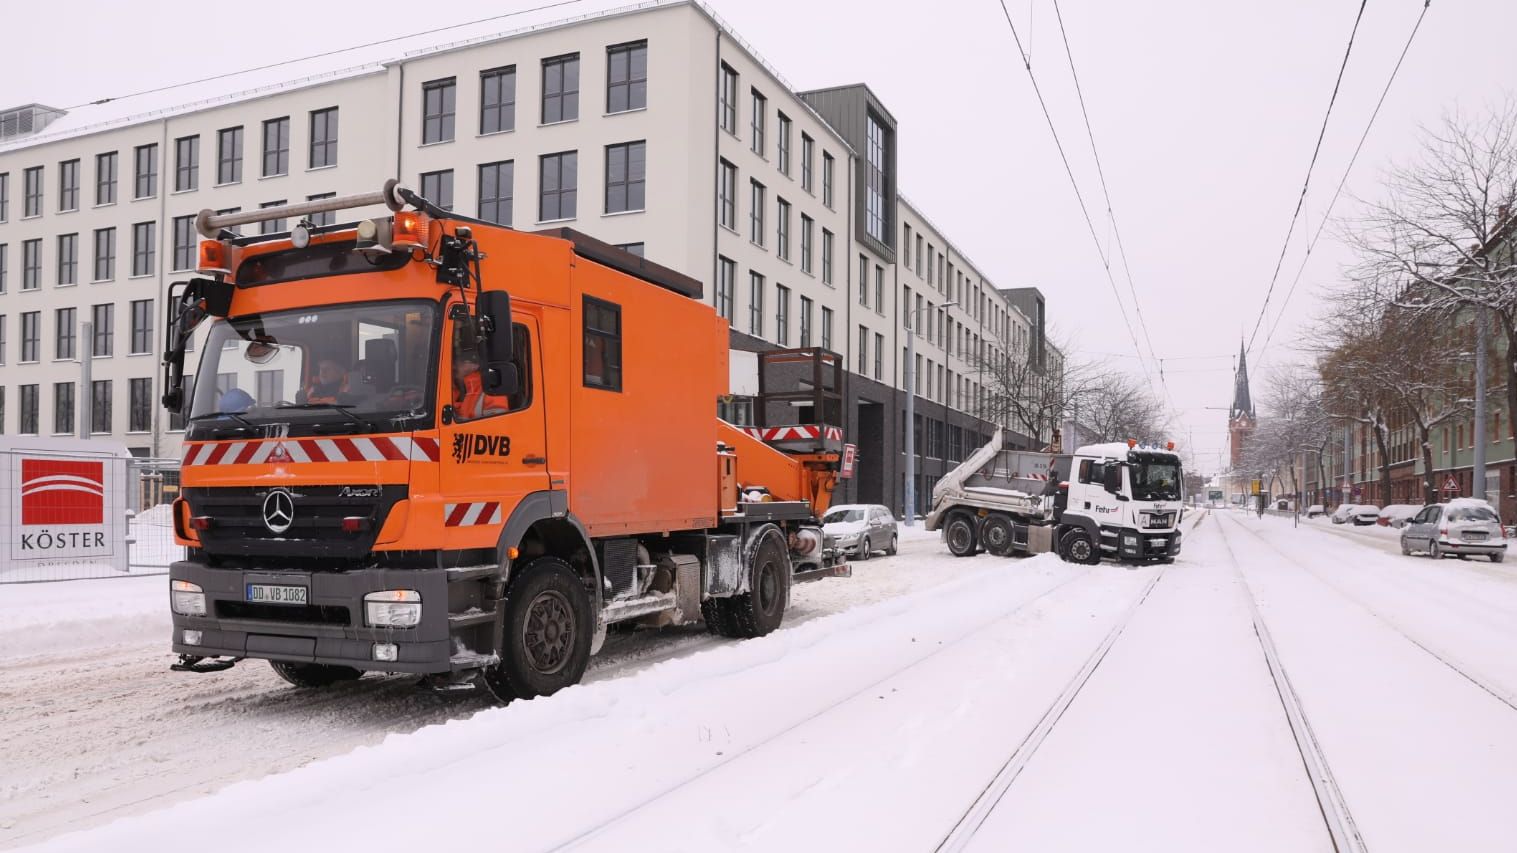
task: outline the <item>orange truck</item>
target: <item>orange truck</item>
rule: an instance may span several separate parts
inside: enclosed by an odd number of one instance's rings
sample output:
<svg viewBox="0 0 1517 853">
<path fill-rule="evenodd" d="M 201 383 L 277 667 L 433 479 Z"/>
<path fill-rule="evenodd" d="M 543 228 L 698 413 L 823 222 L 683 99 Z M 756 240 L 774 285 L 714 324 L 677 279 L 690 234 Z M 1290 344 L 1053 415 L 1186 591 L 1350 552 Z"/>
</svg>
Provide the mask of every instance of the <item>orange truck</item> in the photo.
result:
<svg viewBox="0 0 1517 853">
<path fill-rule="evenodd" d="M 206 673 L 259 657 L 297 686 L 321 686 L 373 671 L 414 673 L 435 690 L 488 689 L 502 701 L 548 694 L 579 680 L 612 624 L 662 625 L 700 622 L 724 637 L 759 637 L 780 625 L 794 582 L 849 574 L 849 566 L 819 524 L 837 482 L 842 436 L 836 426 L 795 424 L 780 447 L 715 418 L 715 402 L 728 391 L 728 323 L 701 300 L 700 282 L 572 231 L 525 233 L 447 212 L 389 180 L 380 192 L 231 214 L 200 213 L 198 278 L 172 285 L 167 312 L 163 405 L 185 422 L 181 496 L 173 505 L 177 541 L 189 550 L 170 570 L 175 669 Z M 318 227 L 306 217 L 381 203 L 389 216 Z M 247 238 L 230 229 L 257 222 L 300 220 L 290 231 Z M 194 330 L 209 323 L 192 383 L 184 369 Z"/>
</svg>

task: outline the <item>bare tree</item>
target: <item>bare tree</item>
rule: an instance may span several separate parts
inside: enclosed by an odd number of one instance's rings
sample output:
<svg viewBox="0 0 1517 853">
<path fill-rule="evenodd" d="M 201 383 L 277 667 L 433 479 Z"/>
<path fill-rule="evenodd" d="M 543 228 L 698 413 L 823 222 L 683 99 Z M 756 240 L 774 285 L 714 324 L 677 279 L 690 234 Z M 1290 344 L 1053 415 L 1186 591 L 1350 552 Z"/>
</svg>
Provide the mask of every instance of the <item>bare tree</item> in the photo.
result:
<svg viewBox="0 0 1517 853">
<path fill-rule="evenodd" d="M 1060 365 L 1037 362 L 1029 352 L 1005 352 L 994 357 L 988 356 L 974 360 L 985 394 L 980 417 L 1035 440 L 1051 434 L 1070 413 L 1079 408 L 1078 404 L 1096 382 L 1096 371 L 1090 364 L 1067 361 Z"/>
<path fill-rule="evenodd" d="M 1308 456 L 1313 458 L 1319 484 L 1327 480 L 1323 457 L 1332 434 L 1331 422 L 1325 407 L 1321 378 L 1313 370 L 1299 365 L 1288 364 L 1276 368 L 1266 376 L 1261 403 L 1266 414 L 1245 447 L 1250 448 L 1257 443 L 1262 444 L 1262 459 L 1253 459 L 1245 452 L 1246 461 L 1255 463 L 1266 462 L 1277 472 L 1282 466 L 1289 471 L 1289 484 L 1292 494 L 1301 491 L 1297 476 L 1297 462 Z"/>
<path fill-rule="evenodd" d="M 1094 433 L 1092 440 L 1102 442 L 1135 439 L 1146 442 L 1158 442 L 1166 437 L 1169 424 L 1168 414 L 1162 404 L 1145 384 L 1130 375 L 1118 372 L 1111 372 L 1091 382 L 1077 401 L 1079 423 Z"/>
</svg>

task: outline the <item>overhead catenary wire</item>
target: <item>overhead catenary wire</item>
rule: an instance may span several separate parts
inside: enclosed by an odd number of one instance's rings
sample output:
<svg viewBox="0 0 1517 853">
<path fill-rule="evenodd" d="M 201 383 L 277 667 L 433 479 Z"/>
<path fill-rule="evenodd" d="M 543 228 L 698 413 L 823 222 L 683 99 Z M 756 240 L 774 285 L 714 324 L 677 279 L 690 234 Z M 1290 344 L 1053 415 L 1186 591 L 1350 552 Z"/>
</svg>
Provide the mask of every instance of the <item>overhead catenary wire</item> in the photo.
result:
<svg viewBox="0 0 1517 853">
<path fill-rule="evenodd" d="M 1052 135 L 1066 173 L 1074 190 L 1081 213 L 1087 224 L 1089 232 L 1118 305 L 1126 329 L 1136 352 L 1141 356 L 1142 352 L 1110 268 L 1110 261 L 1102 248 L 1099 234 L 1090 215 L 1067 155 L 1031 66 L 1030 59 L 1004 0 L 998 0 L 1012 35 L 1042 112 Z M 1148 366 L 1139 358 L 1147 381 L 1152 385 L 1154 380 Z"/>
<path fill-rule="evenodd" d="M 1381 92 L 1375 107 L 1359 139 L 1355 149 L 1330 201 L 1324 210 L 1317 229 L 1308 244 L 1297 272 L 1284 298 L 1261 348 L 1261 353 L 1266 350 L 1280 324 L 1294 292 L 1301 279 L 1312 252 L 1330 220 L 1330 213 L 1340 197 L 1382 107 L 1427 13 L 1432 0 L 1424 0 L 1424 5 Z"/>
<path fill-rule="evenodd" d="M 1312 176 L 1341 86 L 1354 43 L 1368 0 L 1361 1 L 1335 81 L 1297 202 L 1257 319 L 1244 351 L 1252 353 L 1254 341 L 1266 315 L 1295 227 L 1303 208 Z"/>
<path fill-rule="evenodd" d="M 363 49 L 435 34 L 461 28 L 580 3 L 585 0 L 558 0 L 551 3 L 422 31 L 410 32 L 406 34 L 252 67 L 176 83 L 116 96 L 111 96 L 85 102 L 65 109 L 66 111 L 164 92 L 175 89 L 290 65 L 315 59 L 319 59 Z"/>
</svg>

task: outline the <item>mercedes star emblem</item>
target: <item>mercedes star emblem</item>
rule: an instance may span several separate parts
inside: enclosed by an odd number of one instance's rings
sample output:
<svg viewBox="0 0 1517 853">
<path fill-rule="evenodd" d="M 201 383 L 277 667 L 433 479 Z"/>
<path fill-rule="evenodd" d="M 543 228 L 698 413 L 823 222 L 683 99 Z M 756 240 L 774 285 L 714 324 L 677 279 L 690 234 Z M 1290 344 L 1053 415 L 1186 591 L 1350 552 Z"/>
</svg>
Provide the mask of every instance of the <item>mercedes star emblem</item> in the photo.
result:
<svg viewBox="0 0 1517 853">
<path fill-rule="evenodd" d="M 280 490 L 270 491 L 263 502 L 262 513 L 265 525 L 272 533 L 280 534 L 289 529 L 293 522 L 294 507 L 292 497 L 288 492 Z"/>
</svg>

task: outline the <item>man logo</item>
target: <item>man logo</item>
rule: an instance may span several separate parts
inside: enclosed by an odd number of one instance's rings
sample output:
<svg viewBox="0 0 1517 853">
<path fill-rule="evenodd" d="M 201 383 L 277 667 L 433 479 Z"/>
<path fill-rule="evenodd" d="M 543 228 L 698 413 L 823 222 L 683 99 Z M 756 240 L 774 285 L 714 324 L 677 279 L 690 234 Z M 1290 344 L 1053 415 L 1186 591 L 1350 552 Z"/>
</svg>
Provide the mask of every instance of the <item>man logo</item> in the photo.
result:
<svg viewBox="0 0 1517 853">
<path fill-rule="evenodd" d="M 292 497 L 289 492 L 281 490 L 274 490 L 267 495 L 263 503 L 262 510 L 263 519 L 266 527 L 274 534 L 282 534 L 290 528 L 293 522 L 294 506 Z"/>
<path fill-rule="evenodd" d="M 104 519 L 104 471 L 102 462 L 37 459 L 22 459 L 21 497 L 23 525 L 100 525 Z"/>
</svg>

